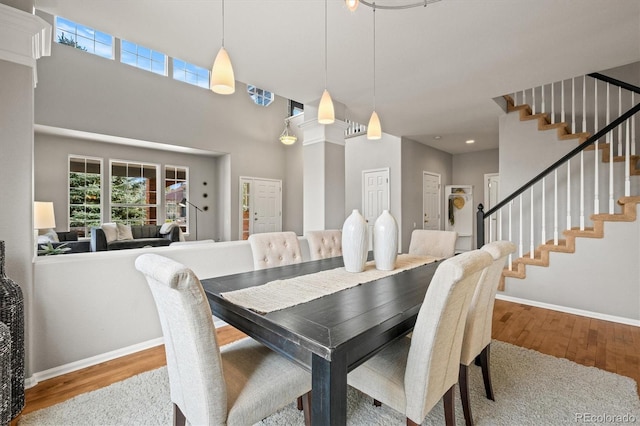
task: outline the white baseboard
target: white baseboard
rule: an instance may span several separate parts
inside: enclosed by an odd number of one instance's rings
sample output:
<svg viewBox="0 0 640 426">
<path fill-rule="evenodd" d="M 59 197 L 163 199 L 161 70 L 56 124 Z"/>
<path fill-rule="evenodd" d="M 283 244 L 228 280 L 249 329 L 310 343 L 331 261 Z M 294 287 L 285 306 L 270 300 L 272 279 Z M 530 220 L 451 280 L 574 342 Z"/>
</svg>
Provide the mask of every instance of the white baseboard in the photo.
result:
<svg viewBox="0 0 640 426">
<path fill-rule="evenodd" d="M 541 308 L 563 312 L 602 320 L 640 327 L 640 320 L 633 319 L 584 310 L 536 301 L 509 296 L 501 294 L 497 294 L 496 299 L 533 306 Z"/>
<path fill-rule="evenodd" d="M 36 373 L 32 374 L 32 376 L 25 379 L 25 388 L 30 388 L 45 380 L 75 371 L 117 358 L 128 355 L 163 344 L 163 339 L 161 337 L 144 342 L 84 359 Z"/>
</svg>

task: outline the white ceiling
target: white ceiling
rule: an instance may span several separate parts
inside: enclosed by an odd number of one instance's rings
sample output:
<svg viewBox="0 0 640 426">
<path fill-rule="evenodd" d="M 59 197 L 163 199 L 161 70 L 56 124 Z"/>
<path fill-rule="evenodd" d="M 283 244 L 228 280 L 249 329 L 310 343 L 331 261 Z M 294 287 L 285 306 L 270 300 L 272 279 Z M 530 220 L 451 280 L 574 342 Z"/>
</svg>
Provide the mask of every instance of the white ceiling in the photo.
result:
<svg viewBox="0 0 640 426">
<path fill-rule="evenodd" d="M 497 148 L 499 107 L 492 99 L 504 94 L 545 83 L 640 61 L 640 0 L 443 0 L 424 7 L 402 10 L 376 10 L 376 106 L 384 132 L 409 138 L 451 153 L 458 153 Z M 317 103 L 325 84 L 324 44 L 324 0 L 226 0 L 225 5 L 225 44 L 233 63 L 236 79 L 304 103 Z M 222 42 L 221 0 L 35 0 L 38 8 L 135 42 L 206 68 L 210 67 Z M 345 104 L 347 117 L 366 124 L 373 108 L 373 10 L 361 5 L 355 13 L 349 12 L 342 0 L 328 0 L 328 67 L 327 86 L 334 100 Z M 379 0 L 378 4 L 398 4 L 402 0 Z M 476 139 L 475 145 L 464 144 L 466 139 Z"/>
</svg>

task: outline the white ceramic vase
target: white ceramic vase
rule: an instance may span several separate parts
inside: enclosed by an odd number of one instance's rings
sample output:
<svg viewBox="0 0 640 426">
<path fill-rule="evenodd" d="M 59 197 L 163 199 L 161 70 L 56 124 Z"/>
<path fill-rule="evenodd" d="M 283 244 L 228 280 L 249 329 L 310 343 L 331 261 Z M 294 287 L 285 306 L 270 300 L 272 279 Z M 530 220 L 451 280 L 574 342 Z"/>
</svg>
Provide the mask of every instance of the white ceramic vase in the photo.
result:
<svg viewBox="0 0 640 426">
<path fill-rule="evenodd" d="M 375 265 L 378 270 L 383 270 L 387 271 L 395 269 L 395 263 L 397 258 L 398 244 L 398 226 L 394 217 L 390 214 L 388 210 L 384 210 L 380 216 L 375 221 L 373 232 L 373 240 Z"/>
<path fill-rule="evenodd" d="M 342 230 L 342 252 L 345 269 L 349 272 L 363 272 L 368 253 L 368 227 L 364 218 L 357 209 L 354 209 L 351 214 L 344 222 Z"/>
</svg>

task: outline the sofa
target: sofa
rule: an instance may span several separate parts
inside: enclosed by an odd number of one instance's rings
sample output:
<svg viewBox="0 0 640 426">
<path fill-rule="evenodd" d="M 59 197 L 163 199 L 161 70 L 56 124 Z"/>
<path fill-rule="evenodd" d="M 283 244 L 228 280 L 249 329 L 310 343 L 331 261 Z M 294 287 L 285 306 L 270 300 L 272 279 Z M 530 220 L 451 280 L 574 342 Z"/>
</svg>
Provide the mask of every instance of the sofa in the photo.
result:
<svg viewBox="0 0 640 426">
<path fill-rule="evenodd" d="M 43 245 L 51 244 L 53 248 L 56 248 L 63 245 L 68 248 L 70 248 L 70 250 L 64 252 L 64 254 L 73 253 L 81 253 L 90 251 L 90 242 L 87 240 L 78 241 L 78 236 L 76 231 L 62 231 L 64 232 L 49 230 L 43 234 L 38 236 L 38 250 L 41 250 Z M 40 252 L 38 255 L 42 255 Z"/>
<path fill-rule="evenodd" d="M 129 225 L 118 224 L 114 235 L 111 226 L 117 224 L 104 224 L 100 227 L 92 227 L 90 248 L 92 252 L 150 247 L 168 246 L 173 242 L 180 241 L 180 227 L 174 226 L 169 228 L 158 225 Z M 160 232 L 166 229 L 166 233 Z"/>
</svg>

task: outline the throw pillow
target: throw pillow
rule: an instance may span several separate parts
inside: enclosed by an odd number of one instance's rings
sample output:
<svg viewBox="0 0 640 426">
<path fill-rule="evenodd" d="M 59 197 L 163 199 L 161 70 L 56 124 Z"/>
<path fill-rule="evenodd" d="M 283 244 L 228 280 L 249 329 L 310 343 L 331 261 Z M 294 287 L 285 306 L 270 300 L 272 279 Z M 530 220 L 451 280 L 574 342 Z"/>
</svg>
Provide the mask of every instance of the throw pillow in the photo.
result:
<svg viewBox="0 0 640 426">
<path fill-rule="evenodd" d="M 176 223 L 174 222 L 169 222 L 162 224 L 162 225 L 159 232 L 161 234 L 166 234 L 170 233 L 174 226 L 176 226 Z"/>
<path fill-rule="evenodd" d="M 47 229 L 42 235 L 47 237 L 51 242 L 59 242 L 59 240 L 57 232 L 53 229 Z"/>
<path fill-rule="evenodd" d="M 131 226 L 129 225 L 118 223 L 117 226 L 117 239 L 120 240 L 132 240 L 134 239 L 132 233 Z"/>
<path fill-rule="evenodd" d="M 105 235 L 107 242 L 117 241 L 118 237 L 117 232 L 117 227 L 116 223 L 103 223 L 101 227 L 105 234 Z"/>
</svg>

